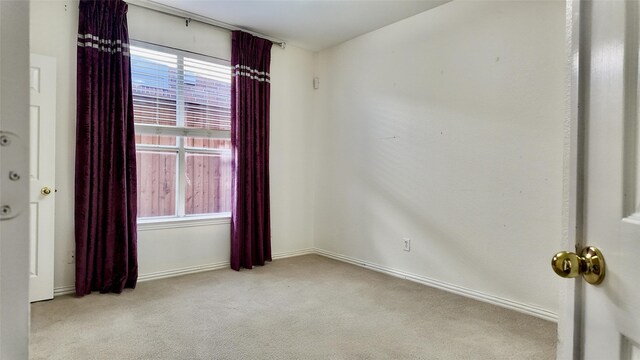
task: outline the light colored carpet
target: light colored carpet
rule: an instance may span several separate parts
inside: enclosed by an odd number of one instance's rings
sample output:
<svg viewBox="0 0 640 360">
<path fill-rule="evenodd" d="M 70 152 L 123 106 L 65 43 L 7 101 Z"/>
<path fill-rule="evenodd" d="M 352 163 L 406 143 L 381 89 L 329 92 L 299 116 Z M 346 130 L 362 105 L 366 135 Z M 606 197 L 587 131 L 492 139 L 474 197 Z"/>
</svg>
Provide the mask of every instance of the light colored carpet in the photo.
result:
<svg viewBox="0 0 640 360">
<path fill-rule="evenodd" d="M 32 305 L 31 354 L 32 359 L 266 359 L 555 359 L 556 325 L 550 322 L 351 265 L 314 255 L 279 260 L 250 271 L 220 270 L 142 283 L 134 290 L 118 295 L 91 295 L 81 298 L 65 296 Z"/>
</svg>

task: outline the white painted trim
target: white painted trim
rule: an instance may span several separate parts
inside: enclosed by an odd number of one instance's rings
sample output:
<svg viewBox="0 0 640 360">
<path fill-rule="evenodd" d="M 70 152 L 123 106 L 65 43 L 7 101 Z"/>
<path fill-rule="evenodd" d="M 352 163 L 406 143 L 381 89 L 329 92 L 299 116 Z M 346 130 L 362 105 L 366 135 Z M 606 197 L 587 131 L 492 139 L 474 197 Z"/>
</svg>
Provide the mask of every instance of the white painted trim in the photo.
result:
<svg viewBox="0 0 640 360">
<path fill-rule="evenodd" d="M 640 212 L 637 212 L 622 220 L 623 221 L 631 224 L 640 225 Z"/>
<path fill-rule="evenodd" d="M 202 265 L 194 266 L 168 270 L 155 272 L 146 274 L 143 274 L 138 277 L 138 282 L 142 282 L 161 279 L 178 276 L 203 272 L 222 269 L 229 267 L 229 261 L 222 262 Z"/>
<path fill-rule="evenodd" d="M 197 137 L 221 139 L 230 139 L 230 130 L 217 130 L 202 128 L 190 128 L 183 126 L 178 126 L 156 125 L 135 123 L 135 134 L 146 134 L 166 136 L 180 136 Z M 138 144 L 136 148 L 145 149 L 160 149 L 173 150 L 177 149 L 177 146 L 163 146 L 143 144 Z M 206 152 L 210 149 L 205 148 L 197 150 Z M 230 153 L 230 149 L 224 152 L 226 153 Z"/>
<path fill-rule="evenodd" d="M 308 249 L 303 249 L 285 252 L 281 252 L 276 254 L 272 254 L 272 259 L 274 260 L 287 258 L 312 254 L 316 254 L 316 252 L 314 248 L 306 248 Z"/>
<path fill-rule="evenodd" d="M 226 214 L 214 217 L 177 217 L 153 219 L 148 219 L 138 220 L 138 231 L 140 231 L 181 228 L 197 226 L 222 225 L 230 224 L 231 220 L 229 213 L 224 213 Z"/>
<path fill-rule="evenodd" d="M 55 287 L 54 290 L 54 297 L 71 294 L 75 293 L 75 286 L 73 285 L 66 285 L 68 286 Z"/>
<path fill-rule="evenodd" d="M 583 0 L 570 0 L 566 2 L 565 37 L 568 58 L 567 62 L 566 99 L 567 108 L 564 123 L 563 162 L 562 233 L 558 249 L 551 252 L 563 250 L 571 251 L 579 248 L 583 230 L 584 155 L 582 151 L 584 141 L 581 137 L 580 129 L 583 121 L 581 117 L 581 93 L 580 84 L 582 80 L 582 73 L 586 69 L 581 69 L 580 60 L 583 45 L 580 43 L 586 40 L 588 34 L 582 34 L 584 21 L 580 19 L 583 13 Z M 581 359 L 580 349 L 581 345 L 581 315 L 582 309 L 581 294 L 583 285 L 581 281 L 575 279 L 570 281 L 563 281 L 558 295 L 559 299 L 558 324 L 557 359 Z"/>
<path fill-rule="evenodd" d="M 549 311 L 535 306 L 514 301 L 491 295 L 433 279 L 399 270 L 379 265 L 366 261 L 316 248 L 310 248 L 273 254 L 272 258 L 275 260 L 305 255 L 314 254 L 351 264 L 376 271 L 386 274 L 443 290 L 459 295 L 513 310 L 540 318 L 546 320 L 554 322 L 558 322 L 558 314 Z M 139 276 L 138 281 L 141 282 L 209 271 L 228 268 L 230 264 L 226 261 L 222 262 L 202 265 L 170 270 L 144 274 Z M 62 286 L 54 289 L 54 295 L 59 296 L 74 293 L 74 286 Z"/>
<path fill-rule="evenodd" d="M 320 249 L 315 248 L 316 254 L 369 269 L 387 274 L 396 277 L 419 283 L 446 291 L 452 293 L 513 310 L 540 318 L 546 320 L 554 322 L 558 322 L 558 314 L 552 312 L 535 306 L 510 300 L 444 282 L 418 275 L 376 264 L 366 261 Z"/>
<path fill-rule="evenodd" d="M 30 139 L 29 102 L 29 1 L 0 1 L 0 79 L 0 131 L 12 141 L 0 151 L 0 172 L 3 176 L 0 180 L 0 206 L 10 206 L 14 210 L 0 219 L 0 359 L 24 360 L 28 358 L 29 350 L 29 264 L 30 242 L 29 231 L 30 219 L 28 211 L 29 192 L 29 149 Z M 10 181 L 8 175 L 10 170 L 23 175 L 20 181 Z"/>
<path fill-rule="evenodd" d="M 229 268 L 231 262 L 227 261 L 221 262 L 187 267 L 143 274 L 138 277 L 138 282 L 142 282 L 167 278 L 184 275 L 192 274 L 209 271 Z M 311 248 L 278 253 L 271 255 L 274 260 L 311 254 L 315 254 L 315 250 Z M 75 293 L 75 285 L 68 285 L 66 286 L 56 287 L 54 290 L 54 296 L 60 296 Z"/>
</svg>

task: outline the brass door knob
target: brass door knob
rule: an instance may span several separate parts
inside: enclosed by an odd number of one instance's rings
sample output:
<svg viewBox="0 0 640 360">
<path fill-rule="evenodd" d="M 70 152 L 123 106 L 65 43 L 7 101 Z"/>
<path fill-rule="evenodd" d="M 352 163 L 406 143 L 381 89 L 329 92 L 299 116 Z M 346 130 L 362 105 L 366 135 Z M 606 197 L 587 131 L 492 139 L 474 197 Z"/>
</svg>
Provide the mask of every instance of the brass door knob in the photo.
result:
<svg viewBox="0 0 640 360">
<path fill-rule="evenodd" d="M 574 278 L 581 274 L 587 282 L 594 285 L 600 284 L 603 280 L 605 276 L 605 263 L 604 258 L 600 250 L 596 247 L 588 246 L 583 249 L 580 255 L 570 252 L 563 251 L 554 255 L 551 261 L 551 265 L 555 273 L 564 278 Z"/>
<path fill-rule="evenodd" d="M 51 189 L 50 188 L 45 186 L 41 190 L 41 194 L 45 196 L 49 195 L 51 193 Z"/>
</svg>

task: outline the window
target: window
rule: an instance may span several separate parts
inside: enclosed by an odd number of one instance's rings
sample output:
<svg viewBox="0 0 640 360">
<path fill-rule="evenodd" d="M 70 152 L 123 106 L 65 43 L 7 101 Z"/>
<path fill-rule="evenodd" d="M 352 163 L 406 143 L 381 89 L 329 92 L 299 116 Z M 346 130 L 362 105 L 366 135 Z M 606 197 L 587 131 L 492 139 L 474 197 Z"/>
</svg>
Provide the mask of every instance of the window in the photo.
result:
<svg viewBox="0 0 640 360">
<path fill-rule="evenodd" d="M 231 201 L 230 89 L 231 71 L 228 62 L 212 58 L 139 42 L 133 42 L 130 48 L 137 155 L 138 198 L 138 218 L 181 218 L 191 216 L 230 213 Z"/>
</svg>

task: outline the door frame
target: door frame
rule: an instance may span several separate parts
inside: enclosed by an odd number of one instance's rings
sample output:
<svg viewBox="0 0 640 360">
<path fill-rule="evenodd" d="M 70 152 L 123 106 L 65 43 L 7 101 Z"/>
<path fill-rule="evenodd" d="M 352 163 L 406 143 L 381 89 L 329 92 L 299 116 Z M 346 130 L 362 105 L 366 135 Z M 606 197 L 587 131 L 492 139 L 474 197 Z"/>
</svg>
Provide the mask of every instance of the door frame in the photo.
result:
<svg viewBox="0 0 640 360">
<path fill-rule="evenodd" d="M 19 0 L 17 1 L 0 1 L 0 71 L 0 130 L 9 133 L 12 139 L 10 143 L 6 143 L 0 153 L 4 160 L 11 159 L 15 160 L 0 162 L 0 172 L 2 176 L 3 188 L 0 192 L 1 205 L 8 205 L 13 209 L 0 222 L 0 272 L 1 276 L 0 289 L 0 360 L 20 360 L 28 358 L 29 304 L 28 298 L 29 282 L 29 222 L 28 205 L 29 193 L 28 168 L 29 121 L 25 121 L 29 116 L 29 0 Z M 13 170 L 14 176 L 10 178 L 6 175 Z M 17 163 L 15 158 L 22 158 L 25 160 Z"/>
<path fill-rule="evenodd" d="M 559 249 L 579 252 L 583 247 L 584 215 L 585 149 L 585 128 L 584 119 L 585 101 L 588 91 L 590 60 L 590 30 L 591 7 L 588 0 L 566 0 L 566 41 L 568 61 L 567 92 L 567 102 L 568 106 L 564 126 L 564 162 L 562 211 L 563 215 L 563 232 Z M 560 289 L 560 301 L 558 319 L 558 332 L 557 359 L 582 359 L 582 349 L 583 329 L 582 325 L 583 307 L 583 292 L 584 282 L 579 278 L 563 280 Z"/>
</svg>

